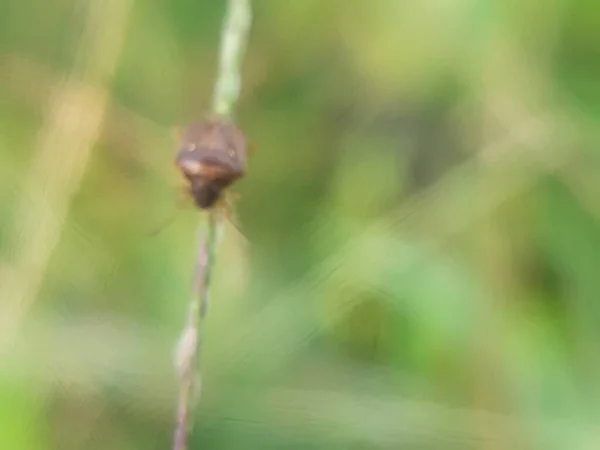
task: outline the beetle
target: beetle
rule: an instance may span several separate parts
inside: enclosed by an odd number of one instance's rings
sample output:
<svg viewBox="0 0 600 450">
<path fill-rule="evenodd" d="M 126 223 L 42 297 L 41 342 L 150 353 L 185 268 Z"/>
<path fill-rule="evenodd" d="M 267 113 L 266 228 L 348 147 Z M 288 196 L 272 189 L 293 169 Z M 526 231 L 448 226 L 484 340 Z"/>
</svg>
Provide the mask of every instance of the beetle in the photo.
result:
<svg viewBox="0 0 600 450">
<path fill-rule="evenodd" d="M 204 121 L 193 123 L 187 126 L 180 135 L 178 150 L 175 159 L 175 164 L 187 183 L 187 190 L 198 208 L 205 210 L 211 209 L 223 199 L 225 189 L 244 176 L 246 171 L 247 149 L 247 142 L 242 132 L 231 122 L 223 118 L 215 117 Z"/>
</svg>

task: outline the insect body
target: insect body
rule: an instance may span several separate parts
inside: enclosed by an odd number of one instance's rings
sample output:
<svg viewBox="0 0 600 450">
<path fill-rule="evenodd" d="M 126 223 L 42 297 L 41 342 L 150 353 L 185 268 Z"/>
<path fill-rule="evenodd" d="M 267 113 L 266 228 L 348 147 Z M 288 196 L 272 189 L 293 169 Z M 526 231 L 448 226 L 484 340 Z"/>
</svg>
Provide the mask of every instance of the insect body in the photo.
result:
<svg viewBox="0 0 600 450">
<path fill-rule="evenodd" d="M 245 174 L 247 147 L 245 138 L 239 129 L 229 122 L 220 118 L 192 124 L 183 131 L 179 148 L 174 162 L 184 176 L 187 183 L 188 191 L 197 206 L 202 209 L 209 209 L 216 205 L 223 196 L 224 190 Z"/>
</svg>

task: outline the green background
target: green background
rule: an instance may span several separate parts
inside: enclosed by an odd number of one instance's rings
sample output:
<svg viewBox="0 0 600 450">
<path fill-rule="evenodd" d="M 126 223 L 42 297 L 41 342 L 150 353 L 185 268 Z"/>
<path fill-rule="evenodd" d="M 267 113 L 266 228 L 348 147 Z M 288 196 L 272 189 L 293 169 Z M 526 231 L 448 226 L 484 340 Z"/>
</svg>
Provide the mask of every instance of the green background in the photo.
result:
<svg viewBox="0 0 600 450">
<path fill-rule="evenodd" d="M 302 1 L 254 1 L 254 19 L 242 72 L 242 92 L 235 117 L 256 149 L 249 162 L 249 174 L 232 189 L 242 195 L 236 207 L 243 236 L 229 226 L 219 247 L 202 359 L 202 392 L 191 449 L 600 449 L 600 132 L 600 4 L 594 0 Z M 178 175 L 173 166 L 175 145 L 170 128 L 201 118 L 210 109 L 225 2 L 213 0 L 136 0 L 133 5 L 114 79 L 108 80 L 111 97 L 101 132 L 45 272 L 41 289 L 18 328 L 17 338 L 0 355 L 0 449 L 170 449 L 178 389 L 172 354 L 186 316 L 200 212 L 177 205 Z M 88 2 L 65 0 L 1 0 L 0 13 L 0 270 L 10 273 L 25 175 L 35 156 L 51 87 L 72 70 Z M 175 220 L 155 237 L 148 234 L 169 217 Z"/>
</svg>

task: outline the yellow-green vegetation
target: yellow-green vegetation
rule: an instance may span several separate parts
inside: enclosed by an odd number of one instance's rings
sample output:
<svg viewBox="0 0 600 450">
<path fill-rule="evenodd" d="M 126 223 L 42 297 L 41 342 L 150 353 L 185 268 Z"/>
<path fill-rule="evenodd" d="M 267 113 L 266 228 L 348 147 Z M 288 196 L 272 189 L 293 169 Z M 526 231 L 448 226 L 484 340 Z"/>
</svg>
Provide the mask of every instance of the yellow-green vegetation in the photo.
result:
<svg viewBox="0 0 600 450">
<path fill-rule="evenodd" d="M 218 245 L 202 351 L 202 397 L 196 412 L 191 449 L 545 449 L 600 449 L 600 82 L 600 3 L 589 0 L 437 1 L 256 0 L 235 119 L 255 148 L 246 177 L 232 188 L 242 196 L 235 206 L 243 235 L 229 225 Z M 88 2 L 69 0 L 2 0 L 0 14 L 0 448 L 10 450 L 170 449 L 179 385 L 172 358 L 187 312 L 201 212 L 177 202 L 179 179 L 173 164 L 176 143 L 170 128 L 197 120 L 211 110 L 225 2 L 214 0 L 112 0 Z M 152 231 L 173 215 L 174 222 L 154 237 Z"/>
</svg>

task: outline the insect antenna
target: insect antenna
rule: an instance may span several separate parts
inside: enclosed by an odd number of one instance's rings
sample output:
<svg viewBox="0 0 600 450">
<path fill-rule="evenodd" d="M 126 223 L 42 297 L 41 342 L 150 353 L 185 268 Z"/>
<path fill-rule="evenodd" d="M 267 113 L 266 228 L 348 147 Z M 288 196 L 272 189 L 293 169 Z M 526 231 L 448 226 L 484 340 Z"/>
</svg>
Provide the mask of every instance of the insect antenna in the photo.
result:
<svg viewBox="0 0 600 450">
<path fill-rule="evenodd" d="M 145 234 L 149 237 L 154 237 L 156 236 L 162 232 L 174 223 L 178 216 L 177 215 L 175 211 L 173 214 L 168 217 L 159 225 L 154 228 Z"/>
</svg>

